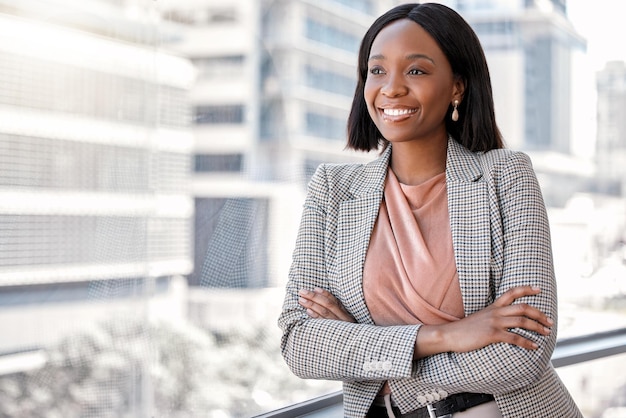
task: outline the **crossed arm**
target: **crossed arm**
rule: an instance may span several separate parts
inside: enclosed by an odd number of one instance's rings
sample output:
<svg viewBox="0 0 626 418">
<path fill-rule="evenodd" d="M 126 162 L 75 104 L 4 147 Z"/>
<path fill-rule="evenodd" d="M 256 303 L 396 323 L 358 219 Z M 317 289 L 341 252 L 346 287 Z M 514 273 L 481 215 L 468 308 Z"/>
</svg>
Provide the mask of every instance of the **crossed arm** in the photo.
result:
<svg viewBox="0 0 626 418">
<path fill-rule="evenodd" d="M 549 335 L 554 321 L 539 310 L 527 304 L 512 304 L 519 298 L 540 294 L 540 288 L 528 286 L 518 286 L 507 291 L 492 304 L 482 310 L 457 321 L 441 325 L 422 325 L 419 331 L 415 342 L 414 359 L 426 357 L 430 355 L 447 352 L 467 352 L 485 347 L 490 344 L 499 343 L 509 343 L 525 349 L 533 350 L 539 348 L 536 343 L 520 334 L 509 332 L 510 329 L 519 328 L 545 335 Z M 299 292 L 299 304 L 307 309 L 307 314 L 313 318 L 331 319 L 349 322 L 356 322 L 352 316 L 346 311 L 338 300 L 330 292 L 316 287 L 313 291 L 302 288 Z"/>
</svg>

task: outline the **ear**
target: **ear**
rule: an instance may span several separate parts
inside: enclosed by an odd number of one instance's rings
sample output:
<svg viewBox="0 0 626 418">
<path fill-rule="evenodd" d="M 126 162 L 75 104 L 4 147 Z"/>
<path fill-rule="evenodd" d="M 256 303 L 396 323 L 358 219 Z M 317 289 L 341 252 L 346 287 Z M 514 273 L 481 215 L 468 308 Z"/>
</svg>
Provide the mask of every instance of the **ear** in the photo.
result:
<svg viewBox="0 0 626 418">
<path fill-rule="evenodd" d="M 452 101 L 453 103 L 456 99 L 460 102 L 462 102 L 464 96 L 465 86 L 465 80 L 460 76 L 455 76 L 454 80 L 453 91 Z"/>
</svg>

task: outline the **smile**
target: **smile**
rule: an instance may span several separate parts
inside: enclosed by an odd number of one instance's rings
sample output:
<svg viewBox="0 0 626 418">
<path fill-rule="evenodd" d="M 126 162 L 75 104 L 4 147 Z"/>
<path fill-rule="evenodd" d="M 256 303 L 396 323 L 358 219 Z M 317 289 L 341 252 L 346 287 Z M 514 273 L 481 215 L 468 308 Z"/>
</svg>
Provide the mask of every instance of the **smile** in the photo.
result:
<svg viewBox="0 0 626 418">
<path fill-rule="evenodd" d="M 384 108 L 386 109 L 382 109 L 383 113 L 388 116 L 402 116 L 412 114 L 417 112 L 417 109 L 401 109 L 393 108 L 395 109 L 388 108 Z"/>
</svg>

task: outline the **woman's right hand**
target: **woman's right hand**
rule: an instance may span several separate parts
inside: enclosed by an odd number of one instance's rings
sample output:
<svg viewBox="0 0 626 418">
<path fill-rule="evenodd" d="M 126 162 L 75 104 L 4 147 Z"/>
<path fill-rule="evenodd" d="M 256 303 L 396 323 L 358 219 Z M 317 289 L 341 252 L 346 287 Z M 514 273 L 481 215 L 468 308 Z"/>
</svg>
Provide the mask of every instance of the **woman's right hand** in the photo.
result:
<svg viewBox="0 0 626 418">
<path fill-rule="evenodd" d="M 514 328 L 519 328 L 535 332 L 541 335 L 549 335 L 553 320 L 539 310 L 525 303 L 513 304 L 519 298 L 540 294 L 540 288 L 528 286 L 520 286 L 509 289 L 490 305 L 483 309 L 458 321 L 440 325 L 423 325 L 418 333 L 415 345 L 414 359 L 444 352 L 466 352 L 482 348 L 492 343 L 508 343 L 530 350 L 538 348 L 537 344 L 521 335 L 509 331 Z"/>
<path fill-rule="evenodd" d="M 333 319 L 348 322 L 357 322 L 345 309 L 339 300 L 332 293 L 320 288 L 316 288 L 312 291 L 307 289 L 301 289 L 299 292 L 299 304 L 305 308 L 309 316 L 313 318 Z"/>
</svg>

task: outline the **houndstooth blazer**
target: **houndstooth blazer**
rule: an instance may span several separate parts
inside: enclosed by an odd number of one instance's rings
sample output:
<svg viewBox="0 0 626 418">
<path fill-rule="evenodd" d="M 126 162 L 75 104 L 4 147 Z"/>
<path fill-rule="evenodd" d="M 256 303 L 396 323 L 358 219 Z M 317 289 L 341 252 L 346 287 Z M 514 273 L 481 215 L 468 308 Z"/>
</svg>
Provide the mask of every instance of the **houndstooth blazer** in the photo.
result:
<svg viewBox="0 0 626 418">
<path fill-rule="evenodd" d="M 521 329 L 512 330 L 528 337 L 539 345 L 538 350 L 528 350 L 504 343 L 495 344 L 467 353 L 443 353 L 416 360 L 412 359 L 415 341 L 420 325 L 375 326 L 364 300 L 362 285 L 362 273 L 370 236 L 379 211 L 391 152 L 391 146 L 376 160 L 368 164 L 321 165 L 310 182 L 287 284 L 284 305 L 278 322 L 283 334 L 281 345 L 283 355 L 292 372 L 303 378 L 339 380 L 344 382 L 344 413 L 346 417 L 364 417 L 384 381 L 389 381 L 395 401 L 404 414 L 449 394 L 461 392 L 492 393 L 505 418 L 563 417 L 568 418 L 583 417 L 550 364 L 550 360 L 556 341 L 557 301 L 548 222 L 542 196 L 528 157 L 523 153 L 497 149 L 486 153 L 472 153 L 451 138 L 448 143 L 446 176 L 449 210 L 454 252 L 466 315 L 479 311 L 511 287 L 522 285 L 540 286 L 541 294 L 519 300 L 535 306 L 555 320 L 552 334 L 546 337 Z M 338 298 L 357 323 L 310 318 L 298 303 L 298 289 L 326 288 Z"/>
</svg>

